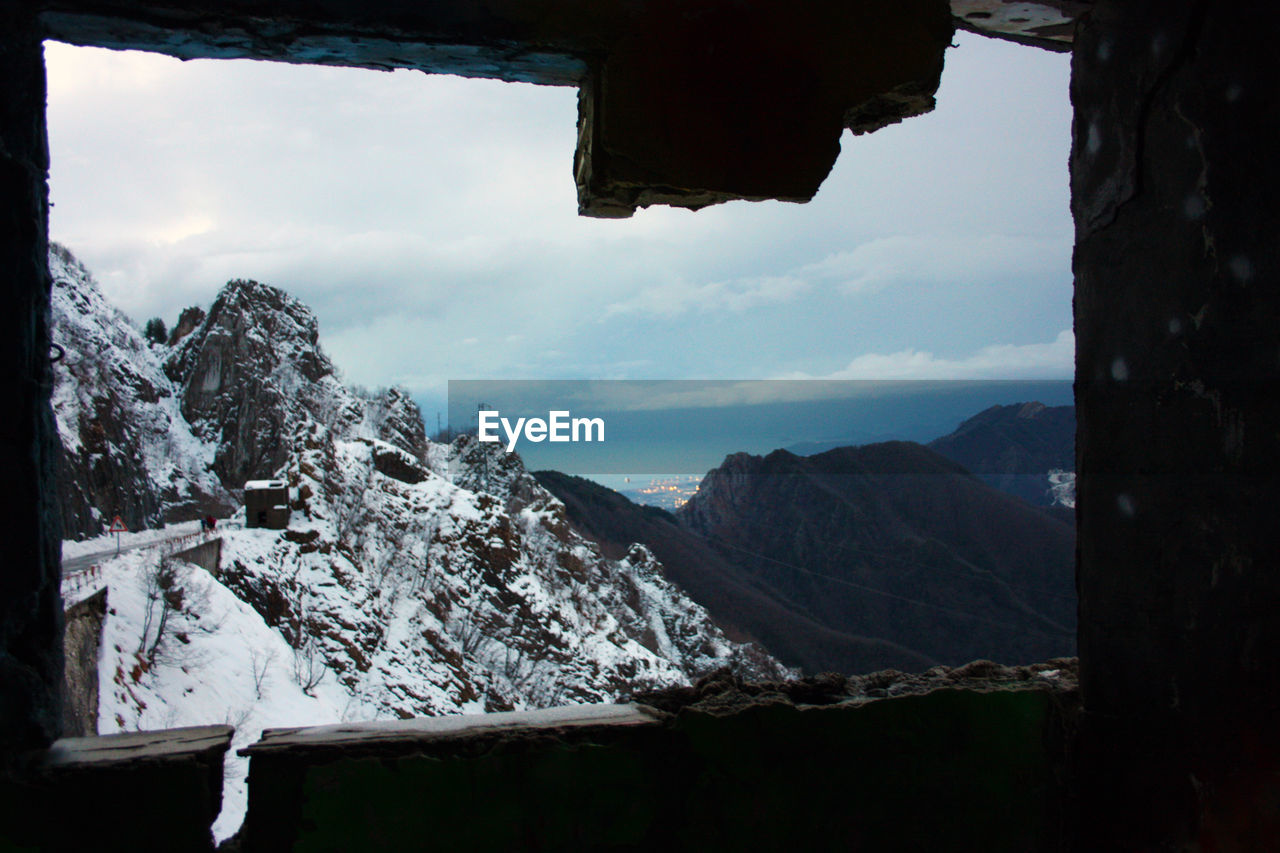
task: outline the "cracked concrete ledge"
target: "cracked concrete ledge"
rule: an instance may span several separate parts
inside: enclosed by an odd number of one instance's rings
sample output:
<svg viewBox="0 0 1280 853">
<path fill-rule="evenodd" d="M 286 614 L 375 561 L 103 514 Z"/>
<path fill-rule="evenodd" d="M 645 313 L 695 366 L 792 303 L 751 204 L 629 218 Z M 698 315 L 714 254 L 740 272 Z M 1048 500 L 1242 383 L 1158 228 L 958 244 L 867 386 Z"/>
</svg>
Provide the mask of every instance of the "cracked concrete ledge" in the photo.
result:
<svg viewBox="0 0 1280 853">
<path fill-rule="evenodd" d="M 852 676 L 830 673 L 783 682 L 745 682 L 723 669 L 705 676 L 694 685 L 632 695 L 630 702 L 620 704 L 578 705 L 528 711 L 462 715 L 267 729 L 256 743 L 237 751 L 241 756 L 295 756 L 316 751 L 413 750 L 435 751 L 448 745 L 477 740 L 493 742 L 524 737 L 557 736 L 572 739 L 577 733 L 599 734 L 600 730 L 662 724 L 686 709 L 726 715 L 759 705 L 790 705 L 798 708 L 839 705 L 856 706 L 883 699 L 923 695 L 943 688 L 981 693 L 1016 690 L 1039 690 L 1066 694 L 1076 690 L 1078 659 L 1062 658 L 1025 666 L 1008 666 L 982 660 L 955 667 L 938 666 L 919 674 L 890 670 Z"/>
<path fill-rule="evenodd" d="M 46 772 L 55 773 L 139 762 L 154 762 L 194 760 L 203 761 L 215 756 L 220 767 L 222 756 L 229 747 L 234 730 L 230 725 L 209 726 L 135 732 L 89 737 L 65 738 L 55 742 L 46 752 L 42 766 Z"/>
<path fill-rule="evenodd" d="M 528 711 L 391 720 L 308 727 L 266 729 L 258 742 L 237 752 L 252 757 L 330 749 L 346 750 L 391 745 L 406 749 L 479 738 L 496 739 L 539 733 L 564 734 L 588 728 L 656 725 L 663 715 L 659 712 L 633 704 L 607 705 L 580 705 Z"/>
<path fill-rule="evenodd" d="M 1093 0 L 1031 0 L 1025 3 L 1014 0 L 951 0 L 951 9 L 958 28 L 984 35 L 1059 52 L 1071 52 L 1077 21 L 1093 7 Z"/>
<path fill-rule="evenodd" d="M 1064 796 L 1061 785 L 1076 683 L 1073 658 L 1009 668 L 985 661 L 913 675 L 893 671 L 850 677 L 830 674 L 783 683 L 751 684 L 714 672 L 693 687 L 634 696 L 629 704 L 270 731 L 241 753 L 250 756 L 249 809 L 238 847 L 243 851 L 294 849 L 584 850 L 845 849 L 854 837 L 867 849 L 902 849 L 903 833 L 918 841 L 946 839 L 958 849 L 1050 849 L 1063 835 Z"/>
<path fill-rule="evenodd" d="M 214 845 L 210 827 L 221 808 L 224 759 L 234 731 L 230 726 L 216 725 L 113 735 L 62 739 L 34 757 L 33 772 L 17 778 L 0 776 L 0 849 L 83 850 L 115 849 L 141 851 L 211 851 Z"/>
</svg>

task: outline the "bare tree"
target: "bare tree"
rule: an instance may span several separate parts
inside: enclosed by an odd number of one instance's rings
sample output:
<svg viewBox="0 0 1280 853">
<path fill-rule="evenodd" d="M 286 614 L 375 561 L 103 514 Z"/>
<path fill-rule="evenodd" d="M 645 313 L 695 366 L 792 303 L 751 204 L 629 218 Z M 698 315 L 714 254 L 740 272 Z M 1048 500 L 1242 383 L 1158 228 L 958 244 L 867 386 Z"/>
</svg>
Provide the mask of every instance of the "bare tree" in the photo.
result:
<svg viewBox="0 0 1280 853">
<path fill-rule="evenodd" d="M 324 661 L 314 636 L 308 634 L 302 644 L 293 649 L 293 672 L 295 680 L 302 689 L 304 694 L 314 697 L 314 690 L 323 680 L 327 671 Z"/>
<path fill-rule="evenodd" d="M 339 539 L 350 542 L 351 536 L 357 525 L 364 517 L 365 512 L 364 493 L 370 486 L 373 475 L 373 467 L 368 465 L 362 484 L 353 484 L 345 489 L 335 508 L 335 524 Z"/>
<path fill-rule="evenodd" d="M 294 678 L 307 696 L 314 696 L 314 688 L 322 682 L 326 672 L 326 666 L 315 636 L 308 628 L 310 609 L 310 602 L 304 586 L 298 579 L 300 567 L 292 579 L 292 586 L 295 594 L 294 607 L 296 615 L 296 624 L 291 636 L 288 640 L 293 652 L 292 668 Z"/>
<path fill-rule="evenodd" d="M 252 646 L 249 651 L 251 667 L 251 671 L 256 697 L 262 700 L 269 670 L 277 657 L 275 649 L 263 650 Z"/>
<path fill-rule="evenodd" d="M 253 712 L 252 706 L 246 706 L 238 711 L 235 711 L 230 708 L 225 709 L 223 717 L 223 723 L 230 726 L 238 732 L 248 721 L 251 717 Z"/>
<path fill-rule="evenodd" d="M 211 635 L 220 632 L 225 616 L 211 617 L 208 590 L 199 583 L 192 583 L 192 566 L 170 556 L 161 554 L 155 563 L 142 573 L 141 580 L 145 601 L 143 624 L 136 653 L 137 658 L 148 668 L 157 665 L 180 667 L 185 671 L 208 664 L 210 655 L 209 650 L 192 641 L 193 635 Z"/>
<path fill-rule="evenodd" d="M 144 587 L 146 602 L 143 626 L 137 653 L 145 657 L 149 665 L 154 664 L 160 644 L 165 638 L 171 614 L 183 610 L 185 591 L 177 582 L 178 578 L 175 562 L 166 555 L 161 555 L 155 567 L 144 574 Z"/>
<path fill-rule="evenodd" d="M 465 655 L 469 657 L 474 657 L 486 639 L 485 633 L 471 610 L 464 610 L 462 616 L 454 621 L 450 633 L 458 643 Z"/>
</svg>

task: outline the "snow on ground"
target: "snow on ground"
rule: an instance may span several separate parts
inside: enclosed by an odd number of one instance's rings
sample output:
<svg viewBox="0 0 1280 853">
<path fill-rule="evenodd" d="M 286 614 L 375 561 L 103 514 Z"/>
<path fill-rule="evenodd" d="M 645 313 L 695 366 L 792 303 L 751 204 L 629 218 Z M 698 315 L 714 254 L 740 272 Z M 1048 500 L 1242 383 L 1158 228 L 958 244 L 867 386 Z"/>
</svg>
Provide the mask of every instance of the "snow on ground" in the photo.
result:
<svg viewBox="0 0 1280 853">
<path fill-rule="evenodd" d="M 247 803 L 247 761 L 235 751 L 256 741 L 265 727 L 326 724 L 368 718 L 339 684 L 320 682 L 308 696 L 297 681 L 294 652 L 279 633 L 266 625 L 257 613 L 202 569 L 175 560 L 173 589 L 181 589 L 181 610 L 170 610 L 156 645 L 164 608 L 163 597 L 149 581 L 157 576 L 159 553 L 140 549 L 101 564 L 108 591 L 108 610 L 99 665 L 100 693 L 99 726 L 100 734 L 210 724 L 229 724 L 237 729 L 227 757 L 222 811 L 212 829 L 219 840 L 232 835 L 242 823 Z"/>
<path fill-rule="evenodd" d="M 199 521 L 191 521 L 170 524 L 160 528 L 132 531 L 118 535 L 121 550 L 134 548 L 179 536 L 189 535 L 200 532 Z M 98 553 L 113 554 L 116 548 L 116 534 L 104 534 L 82 541 L 64 540 L 62 544 L 62 558 L 67 560 Z"/>
</svg>

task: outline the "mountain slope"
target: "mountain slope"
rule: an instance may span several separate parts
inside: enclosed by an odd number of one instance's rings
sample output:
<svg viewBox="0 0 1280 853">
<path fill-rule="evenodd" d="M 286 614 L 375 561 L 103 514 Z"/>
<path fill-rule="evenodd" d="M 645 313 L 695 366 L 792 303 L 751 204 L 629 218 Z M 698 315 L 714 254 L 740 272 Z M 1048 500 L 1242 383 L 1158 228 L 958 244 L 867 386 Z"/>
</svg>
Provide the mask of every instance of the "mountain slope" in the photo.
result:
<svg viewBox="0 0 1280 853">
<path fill-rule="evenodd" d="M 799 457 L 781 450 L 762 458 L 736 453 L 705 477 L 698 493 L 676 514 L 681 526 L 705 538 L 755 584 L 833 630 L 887 641 L 911 649 L 915 659 L 894 664 L 904 669 L 917 668 L 919 657 L 950 665 L 982 657 L 1015 664 L 1074 653 L 1074 530 L 1068 525 L 978 481 L 957 464 L 920 445 L 907 442 L 890 442 Z"/>
<path fill-rule="evenodd" d="M 1073 472 L 1075 468 L 1075 412 L 1073 406 L 1048 407 L 1038 402 L 991 407 L 965 421 L 951 433 L 929 443 L 930 449 L 957 462 L 989 484 L 1038 506 L 1061 504 L 1064 490 L 1060 487 L 1063 472 Z"/>
<path fill-rule="evenodd" d="M 52 243 L 49 261 L 53 280 L 52 303 L 53 340 L 65 353 L 55 365 L 52 402 L 62 448 L 59 460 L 59 492 L 65 535 L 74 539 L 101 534 L 117 514 L 131 530 L 158 526 L 164 523 L 229 512 L 235 502 L 211 469 L 215 448 L 193 435 L 158 356 L 124 315 L 109 305 L 88 270 L 65 248 Z"/>
<path fill-rule="evenodd" d="M 820 622 L 743 569 L 735 552 L 722 553 L 712 542 L 679 525 L 674 515 L 660 509 L 634 504 L 621 495 L 591 481 L 553 471 L 539 471 L 535 475 L 540 483 L 564 503 L 569 521 L 577 531 L 599 543 L 606 554 L 620 554 L 633 542 L 643 542 L 664 566 L 667 576 L 710 612 L 734 637 L 758 641 L 782 662 L 811 672 L 834 671 L 844 672 L 867 671 L 886 667 L 927 668 L 934 661 L 899 644 L 835 629 Z"/>
</svg>

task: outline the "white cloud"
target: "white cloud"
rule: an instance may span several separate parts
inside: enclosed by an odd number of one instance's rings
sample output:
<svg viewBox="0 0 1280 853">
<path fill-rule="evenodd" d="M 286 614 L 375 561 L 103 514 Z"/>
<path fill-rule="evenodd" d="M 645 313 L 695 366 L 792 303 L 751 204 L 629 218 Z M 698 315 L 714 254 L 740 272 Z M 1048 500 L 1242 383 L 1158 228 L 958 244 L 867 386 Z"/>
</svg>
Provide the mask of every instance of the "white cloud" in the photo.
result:
<svg viewBox="0 0 1280 853">
<path fill-rule="evenodd" d="M 1064 329 L 1052 342 L 1020 345 L 1000 344 L 987 346 L 968 356 L 957 358 L 941 358 L 928 351 L 908 349 L 889 354 L 870 353 L 856 357 L 845 367 L 821 378 L 830 379 L 886 380 L 907 379 L 915 380 L 996 379 L 1063 379 L 1074 377 L 1075 345 L 1073 331 Z M 798 375 L 787 378 L 813 378 Z"/>
<path fill-rule="evenodd" d="M 982 282 L 1019 276 L 1027 277 L 1064 269 L 1064 258 L 1069 263 L 1071 244 L 1069 235 L 1046 236 L 997 233 L 889 235 L 868 241 L 851 250 L 831 254 L 794 272 L 801 279 L 823 281 L 850 295 L 876 293 L 892 286 L 919 286 L 925 283 L 957 287 L 973 286 Z"/>
<path fill-rule="evenodd" d="M 655 206 L 626 221 L 578 218 L 572 167 L 577 94 L 570 88 L 524 86 L 419 74 L 230 61 L 181 62 L 160 56 L 47 44 L 53 237 L 81 255 L 116 304 L 135 318 L 173 317 L 188 304 L 207 304 L 228 278 L 252 278 L 282 287 L 315 310 L 325 342 L 358 382 L 425 388 L 456 376 L 743 377 L 805 369 L 816 376 L 838 366 L 843 353 L 929 348 L 947 353 L 975 350 L 1015 327 L 1020 341 L 1049 336 L 1069 322 L 1069 223 L 1065 166 L 1069 138 L 1068 59 L 963 34 L 949 54 L 937 111 L 866 137 L 851 138 L 817 198 L 805 205 L 737 202 L 692 212 Z"/>
<path fill-rule="evenodd" d="M 642 293 L 628 300 L 613 303 L 606 308 L 605 317 L 632 314 L 648 314 L 671 317 L 689 312 L 709 312 L 724 311 L 739 313 L 762 306 L 792 301 L 809 289 L 808 283 L 794 276 L 781 276 L 738 279 L 692 286 L 682 282 L 664 282 L 645 289 Z"/>
</svg>

